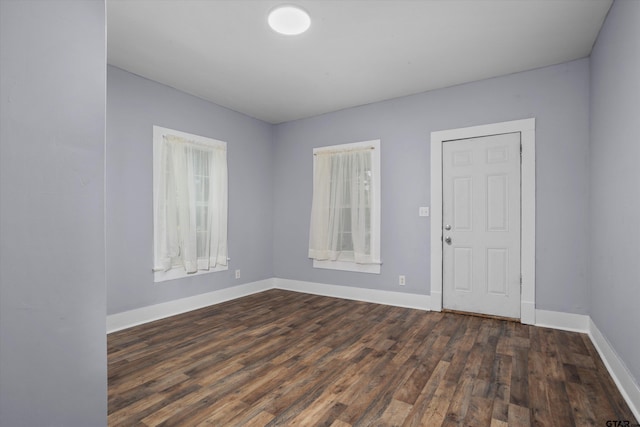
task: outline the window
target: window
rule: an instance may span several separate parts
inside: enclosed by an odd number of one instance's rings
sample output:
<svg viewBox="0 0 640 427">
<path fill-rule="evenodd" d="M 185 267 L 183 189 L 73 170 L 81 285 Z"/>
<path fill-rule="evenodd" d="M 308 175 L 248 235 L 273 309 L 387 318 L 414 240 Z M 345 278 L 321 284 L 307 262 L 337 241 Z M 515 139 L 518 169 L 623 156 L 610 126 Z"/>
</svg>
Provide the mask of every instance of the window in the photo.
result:
<svg viewBox="0 0 640 427">
<path fill-rule="evenodd" d="M 158 282 L 183 277 L 189 274 L 200 274 L 208 272 L 227 270 L 227 204 L 228 200 L 226 146 L 225 142 L 155 126 L 153 132 L 154 273 L 154 281 Z"/>
<path fill-rule="evenodd" d="M 309 257 L 313 259 L 313 267 L 373 273 L 380 274 L 380 140 L 375 140 L 349 144 L 324 147 L 314 149 L 313 191 L 309 248 Z"/>
</svg>

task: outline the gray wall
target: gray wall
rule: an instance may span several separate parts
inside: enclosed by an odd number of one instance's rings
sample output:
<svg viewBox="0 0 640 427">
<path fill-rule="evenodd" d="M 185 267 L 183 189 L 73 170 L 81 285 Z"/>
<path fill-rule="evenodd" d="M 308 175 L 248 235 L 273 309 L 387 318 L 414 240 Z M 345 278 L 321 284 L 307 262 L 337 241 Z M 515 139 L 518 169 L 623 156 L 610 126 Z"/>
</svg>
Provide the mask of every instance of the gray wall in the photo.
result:
<svg viewBox="0 0 640 427">
<path fill-rule="evenodd" d="M 107 279 L 107 312 L 111 314 L 203 293 L 245 283 L 273 277 L 273 269 L 270 255 L 273 237 L 273 150 L 271 125 L 227 109 L 109 65 L 107 69 L 107 151 L 106 191 Z M 228 238 L 230 262 L 229 270 L 158 283 L 153 282 L 152 266 L 153 254 L 152 185 L 152 125 L 165 127 L 226 141 L 228 145 L 229 189 L 229 211 Z M 241 269 L 241 279 L 234 279 L 234 269 Z"/>
<path fill-rule="evenodd" d="M 587 214 L 588 202 L 589 60 L 584 59 L 559 65 L 348 109 L 312 118 L 281 124 L 275 127 L 275 167 L 274 270 L 275 277 L 429 295 L 429 218 L 418 218 L 418 206 L 429 206 L 430 159 L 429 144 L 431 131 L 536 117 L 537 178 L 537 227 L 536 240 L 537 308 L 583 314 L 588 312 L 587 278 L 588 240 Z M 313 269 L 307 254 L 312 178 L 312 147 L 381 138 L 382 210 L 381 248 L 383 264 L 381 275 Z M 406 274 L 406 287 L 398 287 L 399 274 Z"/>
<path fill-rule="evenodd" d="M 640 323 L 640 249 L 640 168 L 638 164 L 640 157 L 640 2 L 633 0 L 616 0 L 597 40 L 591 59 L 591 147 L 590 248 L 590 313 L 594 322 L 629 368 L 636 381 L 640 383 L 640 335 L 637 330 Z"/>
<path fill-rule="evenodd" d="M 64 427 L 105 426 L 107 410 L 104 238 L 105 28 L 104 1 L 2 1 L 0 5 L 0 426 L 57 426 Z"/>
</svg>

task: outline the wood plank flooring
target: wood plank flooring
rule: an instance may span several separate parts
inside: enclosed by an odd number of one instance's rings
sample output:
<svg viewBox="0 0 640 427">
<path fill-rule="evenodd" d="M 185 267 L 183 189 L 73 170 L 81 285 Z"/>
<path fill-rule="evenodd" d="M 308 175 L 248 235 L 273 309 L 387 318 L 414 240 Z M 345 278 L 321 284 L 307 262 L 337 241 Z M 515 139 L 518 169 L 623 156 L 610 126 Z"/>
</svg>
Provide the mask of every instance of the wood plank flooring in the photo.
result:
<svg viewBox="0 0 640 427">
<path fill-rule="evenodd" d="M 108 335 L 109 426 L 443 426 L 605 426 L 607 420 L 635 420 L 586 335 L 523 325 L 513 322 L 447 313 L 428 312 L 277 290 L 272 290 Z"/>
</svg>

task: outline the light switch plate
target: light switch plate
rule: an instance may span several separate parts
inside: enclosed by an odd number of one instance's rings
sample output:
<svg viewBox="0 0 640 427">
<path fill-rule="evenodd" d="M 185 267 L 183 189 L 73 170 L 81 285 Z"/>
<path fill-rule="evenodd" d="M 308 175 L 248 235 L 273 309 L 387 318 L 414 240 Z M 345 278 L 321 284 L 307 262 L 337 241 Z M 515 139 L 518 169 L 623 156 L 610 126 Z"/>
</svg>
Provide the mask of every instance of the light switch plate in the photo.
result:
<svg viewBox="0 0 640 427">
<path fill-rule="evenodd" d="M 429 208 L 430 207 L 419 207 L 419 216 L 422 217 L 427 217 L 430 215 Z"/>
</svg>

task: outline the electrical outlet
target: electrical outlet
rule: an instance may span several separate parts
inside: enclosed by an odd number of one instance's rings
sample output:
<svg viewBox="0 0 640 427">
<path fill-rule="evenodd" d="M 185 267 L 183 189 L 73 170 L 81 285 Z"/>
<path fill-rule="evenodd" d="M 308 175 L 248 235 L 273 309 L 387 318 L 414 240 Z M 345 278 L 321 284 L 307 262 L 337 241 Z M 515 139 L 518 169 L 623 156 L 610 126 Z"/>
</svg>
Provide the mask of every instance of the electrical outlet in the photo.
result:
<svg viewBox="0 0 640 427">
<path fill-rule="evenodd" d="M 239 279 L 241 276 L 241 270 L 237 269 L 236 271 L 235 269 L 235 279 Z"/>
<path fill-rule="evenodd" d="M 405 284 L 405 275 L 400 275 L 399 278 L 399 284 L 400 286 L 404 286 Z"/>
<path fill-rule="evenodd" d="M 427 217 L 430 215 L 429 208 L 430 207 L 419 207 L 419 216 L 422 217 Z"/>
</svg>

